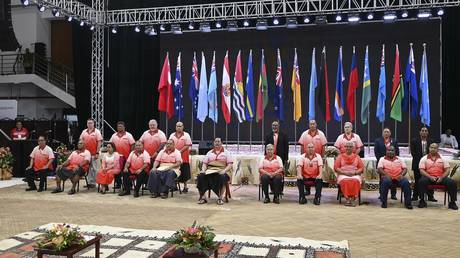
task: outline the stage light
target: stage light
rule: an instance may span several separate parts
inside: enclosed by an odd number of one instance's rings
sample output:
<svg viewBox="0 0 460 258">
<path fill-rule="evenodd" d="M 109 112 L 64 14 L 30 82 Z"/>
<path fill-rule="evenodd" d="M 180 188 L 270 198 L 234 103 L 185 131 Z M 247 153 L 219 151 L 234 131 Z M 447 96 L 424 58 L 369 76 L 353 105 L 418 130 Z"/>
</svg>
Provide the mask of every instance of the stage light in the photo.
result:
<svg viewBox="0 0 460 258">
<path fill-rule="evenodd" d="M 374 17 L 373 13 L 369 13 L 367 16 L 368 21 L 369 20 L 372 20 Z"/>
<path fill-rule="evenodd" d="M 325 15 L 319 15 L 321 16 L 316 16 L 315 19 L 315 24 L 322 25 L 327 24 L 327 16 Z"/>
<path fill-rule="evenodd" d="M 279 23 L 279 19 L 278 18 L 274 18 L 273 20 L 273 24 L 276 25 L 280 24 Z"/>
<path fill-rule="evenodd" d="M 165 31 L 165 27 L 162 23 L 162 25 L 160 25 L 160 31 Z"/>
<path fill-rule="evenodd" d="M 157 35 L 157 34 L 154 28 L 152 27 L 154 26 L 149 26 L 145 28 L 144 32 L 146 35 L 153 36 Z"/>
<path fill-rule="evenodd" d="M 249 21 L 247 20 L 246 19 L 243 23 L 244 28 L 245 27 L 248 27 L 249 25 Z"/>
<path fill-rule="evenodd" d="M 338 22 L 342 21 L 342 16 L 341 15 L 337 15 L 335 19 L 336 19 L 337 23 Z"/>
<path fill-rule="evenodd" d="M 207 22 L 203 23 L 200 23 L 200 27 L 199 27 L 201 32 L 206 33 L 212 32 L 211 31 L 211 27 L 209 23 Z"/>
<path fill-rule="evenodd" d="M 431 11 L 429 10 L 420 10 L 418 14 L 417 15 L 418 18 L 425 19 L 430 17 L 431 15 Z"/>
<path fill-rule="evenodd" d="M 286 27 L 291 29 L 293 28 L 297 28 L 297 18 L 295 17 L 289 17 L 288 19 L 287 17 L 286 23 Z"/>
<path fill-rule="evenodd" d="M 95 28 L 95 25 L 91 24 L 90 25 L 90 29 L 92 32 Z"/>
<path fill-rule="evenodd" d="M 70 22 L 74 19 L 73 18 L 72 16 L 68 16 L 67 19 L 68 22 Z"/>
<path fill-rule="evenodd" d="M 223 27 L 222 26 L 221 22 L 217 21 L 215 24 L 215 27 L 219 29 Z"/>
<path fill-rule="evenodd" d="M 437 12 L 437 15 L 440 16 L 444 15 L 444 10 L 443 9 L 439 9 Z"/>
<path fill-rule="evenodd" d="M 155 29 L 153 27 L 148 34 L 149 36 L 153 36 L 157 35 L 157 33 Z"/>
<path fill-rule="evenodd" d="M 135 25 L 134 31 L 137 33 L 141 31 L 141 29 L 139 25 L 137 25 L 136 27 Z"/>
<path fill-rule="evenodd" d="M 29 0 L 21 0 L 21 1 L 24 6 L 28 6 L 30 4 Z"/>
<path fill-rule="evenodd" d="M 84 20 L 81 20 L 79 25 L 82 26 L 84 26 L 85 23 Z"/>
<path fill-rule="evenodd" d="M 348 17 L 348 22 L 352 23 L 356 23 L 360 21 L 360 17 L 359 14 L 349 14 Z"/>
<path fill-rule="evenodd" d="M 408 11 L 403 11 L 401 15 L 402 18 L 407 18 L 408 16 Z"/>
<path fill-rule="evenodd" d="M 396 19 L 397 17 L 395 13 L 396 12 L 385 12 L 384 16 L 383 17 L 384 20 L 387 21 L 392 21 Z"/>
<path fill-rule="evenodd" d="M 194 25 L 193 22 L 190 22 L 188 26 L 189 31 L 190 30 L 193 30 L 194 29 Z"/>
<path fill-rule="evenodd" d="M 238 25 L 236 21 L 228 21 L 227 23 L 227 27 L 228 31 L 233 32 L 239 31 L 238 30 Z"/>
<path fill-rule="evenodd" d="M 45 5 L 41 2 L 37 2 L 37 7 L 40 12 L 44 12 L 46 9 Z"/>
<path fill-rule="evenodd" d="M 172 26 L 171 24 L 171 29 L 172 33 L 178 35 L 183 34 L 181 27 L 179 24 L 173 24 Z"/>
<path fill-rule="evenodd" d="M 309 23 L 310 22 L 310 18 L 307 16 L 305 16 L 303 20 L 304 23 Z"/>
<path fill-rule="evenodd" d="M 267 20 L 265 19 L 259 19 L 258 21 L 257 19 L 256 28 L 258 30 L 267 30 L 268 28 Z"/>
<path fill-rule="evenodd" d="M 52 11 L 53 16 L 55 17 L 59 17 L 60 16 L 60 12 L 59 9 L 55 8 L 53 8 Z"/>
<path fill-rule="evenodd" d="M 113 28 L 112 26 L 111 32 L 114 34 L 118 33 L 117 32 L 117 28 L 115 25 Z"/>
</svg>

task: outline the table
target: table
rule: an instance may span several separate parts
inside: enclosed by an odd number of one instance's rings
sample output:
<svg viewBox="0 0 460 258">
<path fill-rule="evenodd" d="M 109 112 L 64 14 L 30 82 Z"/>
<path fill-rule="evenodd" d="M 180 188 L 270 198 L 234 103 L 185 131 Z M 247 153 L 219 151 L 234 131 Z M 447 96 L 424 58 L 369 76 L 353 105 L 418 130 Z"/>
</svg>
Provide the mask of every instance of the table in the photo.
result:
<svg viewBox="0 0 460 258">
<path fill-rule="evenodd" d="M 93 239 L 87 240 L 86 244 L 82 245 L 79 245 L 71 247 L 63 251 L 57 251 L 46 249 L 42 249 L 36 248 L 37 254 L 37 258 L 43 258 L 44 253 L 45 254 L 59 256 L 65 256 L 68 258 L 72 258 L 74 254 L 79 252 L 88 247 L 94 244 L 95 246 L 95 258 L 99 258 L 100 256 L 100 241 L 102 237 L 103 236 L 97 235 L 92 238 Z"/>
<path fill-rule="evenodd" d="M 173 248 L 163 255 L 163 258 L 208 258 L 208 256 L 204 254 L 187 254 L 185 253 L 183 248 L 178 248 L 180 249 Z M 216 249 L 213 254 L 212 257 L 214 258 L 218 258 L 218 249 Z"/>
</svg>

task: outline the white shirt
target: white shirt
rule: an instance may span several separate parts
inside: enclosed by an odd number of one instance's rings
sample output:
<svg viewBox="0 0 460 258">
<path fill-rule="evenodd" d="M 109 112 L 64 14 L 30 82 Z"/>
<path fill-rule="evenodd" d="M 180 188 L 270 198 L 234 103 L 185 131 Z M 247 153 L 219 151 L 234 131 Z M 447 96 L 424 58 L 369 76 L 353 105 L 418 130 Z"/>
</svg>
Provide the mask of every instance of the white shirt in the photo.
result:
<svg viewBox="0 0 460 258">
<path fill-rule="evenodd" d="M 449 138 L 446 134 L 442 134 L 441 136 L 441 140 L 440 147 L 445 147 L 446 144 L 452 146 L 452 148 L 457 149 L 458 147 L 458 143 L 455 136 L 452 135 L 451 134 Z"/>
</svg>

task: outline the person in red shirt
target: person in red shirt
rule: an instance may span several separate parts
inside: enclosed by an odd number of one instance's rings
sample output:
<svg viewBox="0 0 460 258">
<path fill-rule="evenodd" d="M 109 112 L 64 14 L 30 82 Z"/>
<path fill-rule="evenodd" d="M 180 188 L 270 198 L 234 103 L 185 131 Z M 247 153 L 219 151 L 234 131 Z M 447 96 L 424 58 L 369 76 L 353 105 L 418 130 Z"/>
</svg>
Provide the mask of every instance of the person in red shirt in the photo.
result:
<svg viewBox="0 0 460 258">
<path fill-rule="evenodd" d="M 340 189 L 343 195 L 346 199 L 345 206 L 356 206 L 356 200 L 359 195 L 362 181 L 362 176 L 364 165 L 360 157 L 353 152 L 356 150 L 353 142 L 348 140 L 344 145 L 346 152 L 339 155 L 335 161 L 334 165 L 334 169 L 337 174 L 337 182 L 340 186 Z"/>
<path fill-rule="evenodd" d="M 429 154 L 423 156 L 420 161 L 419 166 L 420 172 L 422 176 L 418 184 L 420 196 L 419 208 L 426 208 L 425 196 L 427 192 L 428 185 L 434 184 L 438 184 L 443 185 L 447 187 L 448 194 L 450 195 L 450 201 L 448 205 L 449 209 L 458 210 L 458 206 L 456 205 L 457 197 L 457 185 L 455 181 L 448 177 L 450 167 L 448 162 L 438 153 L 438 144 L 432 143 L 429 147 Z"/>
<path fill-rule="evenodd" d="M 99 151 L 102 144 L 103 139 L 100 131 L 95 127 L 95 123 L 94 119 L 90 118 L 87 121 L 87 129 L 83 130 L 80 136 L 80 140 L 84 142 L 87 150 L 91 153 L 92 158 L 91 159 L 89 172 L 87 176 L 88 183 L 88 187 L 92 188 L 95 186 L 97 167 L 97 160 L 99 156 Z"/>
<path fill-rule="evenodd" d="M 148 122 L 149 130 L 145 131 L 140 138 L 139 141 L 143 143 L 144 148 L 149 154 L 151 159 L 151 163 L 153 163 L 158 153 L 163 147 L 166 142 L 167 138 L 163 131 L 161 131 L 158 127 L 157 121 L 155 119 L 153 119 Z"/>
<path fill-rule="evenodd" d="M 281 190 L 283 182 L 282 183 L 283 175 L 283 164 L 282 159 L 278 156 L 274 154 L 275 150 L 274 145 L 268 144 L 265 149 L 266 151 L 266 156 L 260 161 L 259 166 L 260 182 L 261 180 L 262 190 L 265 196 L 264 203 L 269 203 L 270 201 L 268 188 L 269 184 L 274 194 L 273 202 L 279 205 L 279 197 Z"/>
<path fill-rule="evenodd" d="M 165 148 L 159 152 L 156 158 L 149 176 L 148 187 L 152 195 L 152 198 L 156 198 L 160 196 L 164 199 L 168 197 L 169 191 L 176 188 L 175 180 L 181 173 L 180 167 L 182 160 L 180 151 L 175 148 L 174 141 L 170 138 L 166 143 Z"/>
<path fill-rule="evenodd" d="M 133 176 L 136 178 L 135 190 L 134 195 L 135 198 L 139 197 L 139 193 L 140 187 L 146 183 L 148 176 L 147 174 L 149 170 L 150 161 L 150 157 L 147 151 L 143 149 L 143 145 L 140 141 L 136 141 L 134 150 L 129 155 L 122 173 L 123 181 L 123 186 L 124 190 L 118 195 L 121 196 L 130 195 L 130 191 L 132 187 L 132 183 L 130 177 Z"/>
<path fill-rule="evenodd" d="M 181 154 L 182 159 L 182 163 L 180 169 L 181 173 L 177 180 L 178 182 L 182 182 L 184 185 L 183 191 L 181 192 L 188 193 L 187 182 L 191 177 L 189 160 L 190 152 L 190 148 L 192 145 L 191 136 L 186 132 L 184 132 L 184 126 L 182 122 L 176 122 L 176 132 L 171 134 L 169 138 L 173 140 L 175 147 Z"/>
<path fill-rule="evenodd" d="M 108 189 L 108 185 L 112 183 L 115 176 L 119 174 L 121 170 L 120 163 L 120 157 L 116 150 L 114 143 L 110 142 L 106 146 L 106 153 L 107 154 L 103 155 L 101 168 L 97 174 L 96 181 L 101 186 L 100 193 L 105 194 Z"/>
<path fill-rule="evenodd" d="M 338 136 L 334 145 L 342 154 L 346 152 L 346 149 L 345 144 L 348 142 L 352 142 L 354 143 L 354 147 L 353 152 L 358 155 L 359 155 L 360 151 L 363 146 L 363 144 L 359 135 L 355 133 L 353 133 L 353 126 L 351 122 L 345 122 L 344 127 L 344 133 Z"/>
<path fill-rule="evenodd" d="M 310 142 L 314 144 L 314 151 L 322 156 L 323 156 L 324 151 L 325 147 L 327 144 L 327 140 L 324 134 L 321 130 L 317 129 L 317 124 L 315 120 L 310 120 L 309 123 L 309 129 L 302 133 L 301 137 L 300 137 L 298 142 L 302 146 L 301 151 L 302 154 L 307 152 L 307 146 Z"/>
<path fill-rule="evenodd" d="M 51 192 L 56 193 L 62 192 L 60 186 L 61 180 L 65 180 L 70 179 L 72 183 L 72 187 L 68 194 L 72 195 L 76 193 L 75 188 L 81 177 L 87 173 L 89 169 L 89 164 L 91 160 L 91 155 L 89 151 L 85 149 L 84 142 L 80 140 L 77 146 L 77 150 L 73 151 L 65 162 L 57 167 L 56 178 L 56 189 Z"/>
<path fill-rule="evenodd" d="M 28 130 L 24 127 L 23 126 L 21 121 L 16 121 L 16 127 L 11 130 L 10 135 L 11 139 L 14 140 L 25 140 L 28 138 L 29 134 Z"/>
<path fill-rule="evenodd" d="M 381 189 L 380 193 L 381 207 L 383 208 L 387 208 L 388 190 L 393 186 L 400 185 L 404 195 L 405 207 L 408 209 L 413 209 L 411 202 L 411 190 L 409 181 L 405 177 L 407 170 L 406 163 L 401 159 L 395 155 L 395 147 L 390 144 L 387 148 L 385 156 L 380 158 L 378 162 L 378 171 L 381 176 L 381 180 L 380 185 Z"/>
<path fill-rule="evenodd" d="M 126 161 L 130 154 L 133 148 L 135 141 L 133 137 L 130 133 L 125 131 L 125 124 L 122 120 L 117 123 L 117 132 L 112 135 L 109 141 L 114 143 L 117 151 L 120 156 L 121 168 L 124 168 Z M 120 188 L 122 183 L 122 175 L 121 173 L 115 176 L 115 189 Z"/>
<path fill-rule="evenodd" d="M 34 148 L 30 156 L 30 163 L 25 172 L 26 180 L 28 184 L 29 188 L 26 189 L 26 191 L 30 191 L 37 190 L 34 180 L 37 175 L 40 179 L 38 193 L 44 190 L 45 181 L 49 171 L 52 167 L 52 163 L 54 159 L 54 155 L 53 151 L 50 147 L 46 145 L 46 141 L 44 136 L 39 136 L 38 141 L 38 146 Z"/>
<path fill-rule="evenodd" d="M 323 181 L 322 180 L 322 174 L 323 162 L 322 158 L 320 154 L 315 152 L 315 145 L 312 143 L 307 144 L 307 149 L 306 153 L 302 154 L 297 160 L 297 184 L 299 192 L 299 204 L 306 204 L 307 200 L 305 197 L 305 181 L 311 181 L 315 182 L 315 192 L 314 205 L 320 205 L 321 194 Z"/>
</svg>

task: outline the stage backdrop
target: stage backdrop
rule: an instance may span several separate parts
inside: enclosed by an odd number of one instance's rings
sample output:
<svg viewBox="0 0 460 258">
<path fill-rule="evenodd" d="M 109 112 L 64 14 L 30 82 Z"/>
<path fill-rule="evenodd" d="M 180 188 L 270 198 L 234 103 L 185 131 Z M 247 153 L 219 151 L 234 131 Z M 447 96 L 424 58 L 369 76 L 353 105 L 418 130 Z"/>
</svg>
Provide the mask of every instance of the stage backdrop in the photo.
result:
<svg viewBox="0 0 460 258">
<path fill-rule="evenodd" d="M 406 21 L 394 23 L 375 22 L 356 25 L 345 24 L 322 26 L 308 26 L 295 29 L 271 28 L 267 31 L 247 30 L 241 29 L 237 32 L 222 31 L 210 33 L 185 33 L 181 35 L 164 34 L 160 36 L 161 64 L 169 51 L 172 82 L 174 82 L 177 58 L 180 51 L 182 56 L 182 77 L 185 113 L 184 123 L 187 131 L 191 131 L 192 105 L 188 95 L 193 55 L 196 51 L 198 67 L 201 68 L 201 51 L 205 53 L 208 82 L 212 63 L 213 51 L 216 51 L 216 62 L 218 93 L 219 121 L 216 126 L 216 135 L 225 139 L 225 124 L 221 108 L 221 92 L 222 70 L 225 51 L 229 50 L 230 78 L 233 85 L 236 59 L 239 50 L 242 50 L 242 65 L 244 86 L 246 83 L 247 67 L 249 51 L 253 49 L 254 93 L 257 96 L 261 57 L 261 49 L 264 49 L 269 89 L 275 87 L 276 63 L 276 48 L 281 49 L 285 119 L 280 126 L 289 136 L 289 141 L 297 141 L 301 134 L 308 126 L 308 100 L 311 66 L 312 49 L 316 47 L 316 62 L 318 77 L 321 60 L 321 50 L 325 45 L 327 53 L 330 107 L 333 119 L 337 64 L 339 46 L 343 46 L 343 69 L 345 78 L 343 90 L 345 101 L 347 93 L 353 46 L 356 46 L 356 50 L 359 76 L 359 87 L 356 93 L 356 131 L 364 141 L 368 142 L 368 126 L 362 124 L 360 119 L 365 47 L 369 45 L 369 57 L 372 98 L 370 106 L 370 141 L 381 135 L 382 126 L 389 127 L 400 142 L 407 143 L 409 138 L 409 114 L 404 112 L 402 122 L 395 124 L 395 120 L 390 118 L 392 86 L 395 58 L 395 44 L 399 44 L 401 70 L 404 74 L 409 54 L 409 44 L 413 42 L 417 79 L 419 83 L 423 48 L 423 42 L 427 45 L 429 87 L 431 116 L 430 132 L 433 138 L 439 139 L 441 118 L 440 47 L 440 19 L 425 21 Z M 297 125 L 297 133 L 294 129 L 291 82 L 294 53 L 294 48 L 297 48 L 300 73 L 302 104 L 302 117 Z M 376 117 L 377 95 L 379 79 L 382 45 L 385 44 L 386 92 L 386 119 L 383 126 Z M 275 118 L 271 97 L 265 112 L 264 123 L 252 121 L 252 141 L 262 141 L 262 125 L 266 134 L 271 130 L 270 124 Z M 332 119 L 327 125 L 328 141 L 332 143 L 341 132 L 341 123 Z M 237 131 L 238 121 L 232 109 L 232 121 L 228 127 L 228 140 L 233 142 L 237 140 Z M 251 122 L 243 122 L 240 126 L 240 141 L 249 142 Z M 212 140 L 214 132 L 212 121 L 208 117 L 204 123 L 204 140 Z M 324 112 L 316 105 L 316 119 L 321 130 L 326 131 Z M 195 119 L 193 129 L 193 140 L 201 140 L 201 123 Z M 419 116 L 411 122 L 411 137 L 416 136 L 421 125 Z M 174 130 L 175 118 L 168 121 L 168 134 Z M 166 129 L 166 117 L 162 112 L 160 127 Z M 345 108 L 344 122 L 349 120 L 349 111 Z"/>
</svg>

